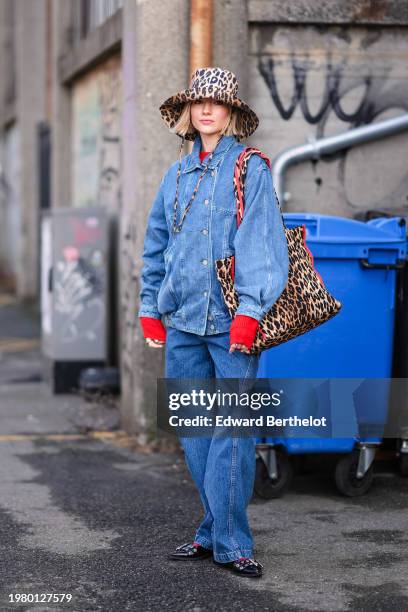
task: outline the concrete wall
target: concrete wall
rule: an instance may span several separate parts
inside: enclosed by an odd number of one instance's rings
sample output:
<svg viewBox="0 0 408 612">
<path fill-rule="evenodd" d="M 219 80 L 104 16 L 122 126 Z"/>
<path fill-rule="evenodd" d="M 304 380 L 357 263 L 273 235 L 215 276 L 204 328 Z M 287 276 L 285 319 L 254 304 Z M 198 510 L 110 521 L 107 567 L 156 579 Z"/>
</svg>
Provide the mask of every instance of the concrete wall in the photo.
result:
<svg viewBox="0 0 408 612">
<path fill-rule="evenodd" d="M 61 207 L 71 205 L 71 140 L 69 136 L 71 124 L 71 102 L 70 89 L 62 80 L 60 74 L 62 64 L 69 45 L 73 14 L 73 6 L 71 2 L 59 2 L 59 0 L 52 0 L 51 8 L 52 12 L 52 46 L 51 53 L 52 75 L 52 144 L 51 179 L 52 207 Z"/>
<path fill-rule="evenodd" d="M 17 123 L 5 130 L 0 140 L 0 160 L 2 176 L 0 178 L 0 265 L 1 275 L 4 280 L 11 288 L 15 289 L 15 284 L 19 271 L 18 264 L 21 260 L 20 253 L 20 242 L 19 238 L 21 225 L 21 195 L 20 191 L 21 183 L 21 160 L 20 135 Z"/>
<path fill-rule="evenodd" d="M 45 0 L 33 0 L 29 2 L 22 0 L 15 0 L 16 99 L 15 110 L 20 138 L 20 175 L 19 198 L 20 217 L 18 258 L 16 264 L 17 274 L 16 283 L 18 296 L 25 299 L 37 299 L 39 288 L 39 190 L 37 158 L 37 131 L 39 122 L 45 119 L 46 65 L 45 43 L 46 5 Z"/>
<path fill-rule="evenodd" d="M 304 143 L 310 138 L 319 138 L 345 132 L 354 127 L 373 123 L 408 112 L 408 41 L 406 27 L 381 28 L 374 26 L 292 24 L 254 24 L 250 28 L 250 101 L 260 118 L 260 125 L 251 139 L 251 144 L 258 146 L 273 158 L 284 148 Z M 359 209 L 408 206 L 408 176 L 405 153 L 408 143 L 408 132 L 399 135 L 356 147 L 318 161 L 310 161 L 292 167 L 287 174 L 286 190 L 291 196 L 284 208 L 291 211 L 311 211 L 352 217 Z"/>
<path fill-rule="evenodd" d="M 14 105 L 16 97 L 16 43 L 15 39 L 16 7 L 16 3 L 13 4 L 13 0 L 3 0 L 0 4 L 0 105 L 0 119 L 3 125 L 11 120 L 15 111 Z"/>
<path fill-rule="evenodd" d="M 143 432 L 142 439 L 155 436 L 156 378 L 163 376 L 163 351 L 146 348 L 137 318 L 141 256 L 147 216 L 162 177 L 168 166 L 176 159 L 178 143 L 175 136 L 170 134 L 162 121 L 158 109 L 167 92 L 174 92 L 184 86 L 189 77 L 188 56 L 189 24 L 188 2 L 184 0 L 159 0 L 152 2 L 125 0 L 123 19 L 124 26 L 122 47 L 123 67 L 123 148 L 124 154 L 123 177 L 123 207 L 120 221 L 121 253 L 120 265 L 121 271 L 120 298 L 121 350 L 122 407 L 123 426 L 130 431 L 137 433 Z"/>
</svg>

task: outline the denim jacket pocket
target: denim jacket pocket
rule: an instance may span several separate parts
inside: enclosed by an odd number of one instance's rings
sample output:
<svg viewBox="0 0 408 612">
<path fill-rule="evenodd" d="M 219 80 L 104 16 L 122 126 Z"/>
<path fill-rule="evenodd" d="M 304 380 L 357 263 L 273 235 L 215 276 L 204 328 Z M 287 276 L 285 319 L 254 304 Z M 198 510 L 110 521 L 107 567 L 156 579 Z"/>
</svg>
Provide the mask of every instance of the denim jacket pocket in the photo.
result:
<svg viewBox="0 0 408 612">
<path fill-rule="evenodd" d="M 213 230 L 223 239 L 220 245 L 221 249 L 220 258 L 227 257 L 234 250 L 233 241 L 237 225 L 236 209 L 231 207 L 231 209 L 219 207 L 214 205 L 212 213 L 212 218 Z"/>
<path fill-rule="evenodd" d="M 165 314 L 173 312 L 179 308 L 181 301 L 181 281 L 177 276 L 177 268 L 174 264 L 175 242 L 172 242 L 165 250 L 163 254 L 165 266 L 165 275 L 157 296 L 158 309 L 161 314 Z"/>
</svg>

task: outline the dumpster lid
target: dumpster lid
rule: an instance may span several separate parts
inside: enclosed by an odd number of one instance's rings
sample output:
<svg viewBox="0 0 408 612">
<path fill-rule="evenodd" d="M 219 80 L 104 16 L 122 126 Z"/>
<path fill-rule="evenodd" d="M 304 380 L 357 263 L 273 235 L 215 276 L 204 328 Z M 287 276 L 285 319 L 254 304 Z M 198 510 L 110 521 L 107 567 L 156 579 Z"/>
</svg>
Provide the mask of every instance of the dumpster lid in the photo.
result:
<svg viewBox="0 0 408 612">
<path fill-rule="evenodd" d="M 286 227 L 291 228 L 301 225 L 306 225 L 306 238 L 308 242 L 347 244 L 370 243 L 386 243 L 405 242 L 407 238 L 406 233 L 406 222 L 404 217 L 381 217 L 365 222 L 340 216 L 310 213 L 283 212 Z"/>
</svg>

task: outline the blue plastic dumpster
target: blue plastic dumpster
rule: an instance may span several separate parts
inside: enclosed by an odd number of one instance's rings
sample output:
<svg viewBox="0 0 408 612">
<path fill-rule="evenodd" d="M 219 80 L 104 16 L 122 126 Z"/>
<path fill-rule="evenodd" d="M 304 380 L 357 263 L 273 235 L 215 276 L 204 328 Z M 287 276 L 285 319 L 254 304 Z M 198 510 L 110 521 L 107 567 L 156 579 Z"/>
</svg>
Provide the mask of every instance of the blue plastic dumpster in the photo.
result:
<svg viewBox="0 0 408 612">
<path fill-rule="evenodd" d="M 372 422 L 385 424 L 387 419 L 389 383 L 386 379 L 391 377 L 397 270 L 405 265 L 407 252 L 407 240 L 405 219 L 401 217 L 379 218 L 364 222 L 346 218 L 319 214 L 283 213 L 287 228 L 302 225 L 306 226 L 306 242 L 313 255 L 315 268 L 320 273 L 327 288 L 343 305 L 341 311 L 332 319 L 306 334 L 263 352 L 260 359 L 257 378 L 325 378 L 375 378 L 377 385 L 368 385 L 361 393 L 355 416 L 359 426 L 355 434 L 346 437 L 304 438 L 290 436 L 257 439 L 257 470 L 254 489 L 259 496 L 266 498 L 278 497 L 288 487 L 292 474 L 292 466 L 288 456 L 309 453 L 342 453 L 335 469 L 335 480 L 338 488 L 344 495 L 355 496 L 364 494 L 371 486 L 373 475 L 373 462 L 376 449 L 383 439 L 379 436 L 361 437 L 361 431 Z"/>
</svg>

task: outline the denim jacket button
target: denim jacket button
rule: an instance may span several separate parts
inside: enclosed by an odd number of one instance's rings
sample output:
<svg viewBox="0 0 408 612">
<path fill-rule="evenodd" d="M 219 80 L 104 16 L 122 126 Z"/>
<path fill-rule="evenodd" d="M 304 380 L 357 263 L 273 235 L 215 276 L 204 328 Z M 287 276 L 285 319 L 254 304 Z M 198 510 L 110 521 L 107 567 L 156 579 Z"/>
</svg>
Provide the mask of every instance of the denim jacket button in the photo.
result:
<svg viewBox="0 0 408 612">
<path fill-rule="evenodd" d="M 204 204 L 208 205 L 209 203 L 209 199 L 205 199 L 204 202 Z"/>
<path fill-rule="evenodd" d="M 209 294 L 208 293 L 207 291 L 204 291 L 203 294 L 205 297 Z"/>
<path fill-rule="evenodd" d="M 202 261 L 203 265 L 207 265 L 208 262 L 207 259 L 203 259 Z"/>
<path fill-rule="evenodd" d="M 205 236 L 206 235 L 208 234 L 208 230 L 207 229 L 203 229 L 202 232 Z"/>
</svg>

